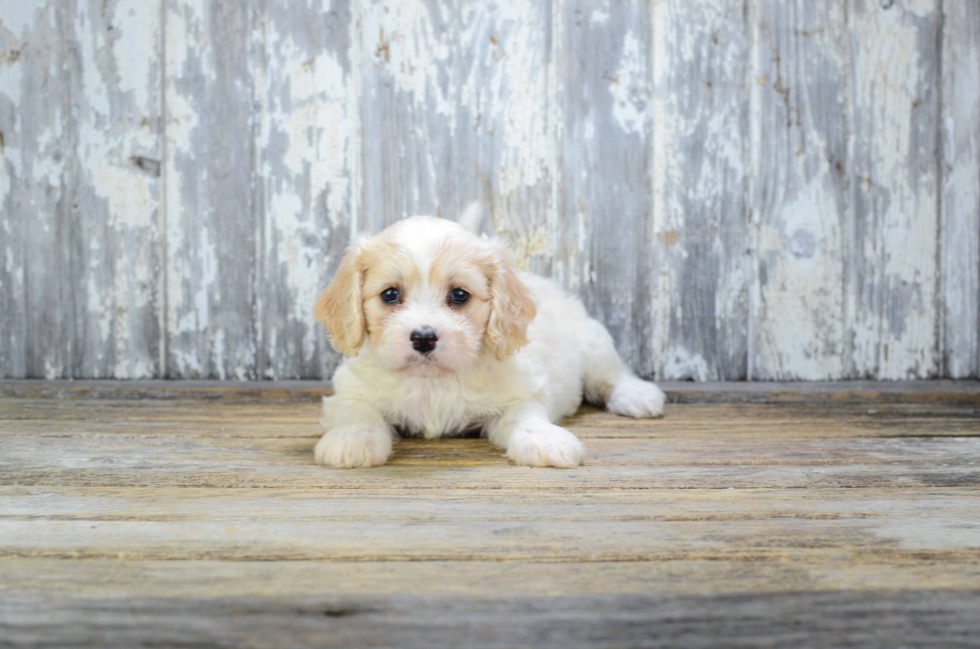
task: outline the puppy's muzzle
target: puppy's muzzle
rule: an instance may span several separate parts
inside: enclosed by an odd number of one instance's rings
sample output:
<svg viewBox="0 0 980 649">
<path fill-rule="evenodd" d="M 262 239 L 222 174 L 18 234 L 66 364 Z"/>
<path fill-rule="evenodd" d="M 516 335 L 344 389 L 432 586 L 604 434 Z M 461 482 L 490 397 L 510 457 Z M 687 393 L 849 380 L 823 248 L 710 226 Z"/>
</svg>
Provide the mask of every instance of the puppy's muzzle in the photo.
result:
<svg viewBox="0 0 980 649">
<path fill-rule="evenodd" d="M 422 327 L 411 332 L 410 337 L 414 350 L 421 354 L 426 354 L 432 351 L 436 346 L 438 339 L 434 330 L 430 327 Z"/>
</svg>

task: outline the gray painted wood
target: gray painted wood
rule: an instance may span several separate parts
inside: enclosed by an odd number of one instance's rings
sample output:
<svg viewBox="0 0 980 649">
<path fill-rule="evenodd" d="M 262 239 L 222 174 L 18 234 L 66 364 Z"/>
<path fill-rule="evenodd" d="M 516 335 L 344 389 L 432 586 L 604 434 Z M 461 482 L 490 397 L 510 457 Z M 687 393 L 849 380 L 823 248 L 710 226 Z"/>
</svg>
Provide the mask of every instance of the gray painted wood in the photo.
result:
<svg viewBox="0 0 980 649">
<path fill-rule="evenodd" d="M 254 319 L 257 247 L 256 156 L 252 47 L 254 3 L 168 0 L 166 4 L 165 90 L 166 112 L 166 366 L 165 377 L 256 379 L 257 329 Z"/>
<path fill-rule="evenodd" d="M 68 70 L 72 117 L 72 172 L 65 187 L 71 192 L 69 289 L 74 303 L 73 326 L 74 337 L 69 373 L 78 377 L 136 378 L 159 375 L 160 343 L 159 315 L 161 306 L 160 275 L 162 268 L 159 223 L 162 154 L 161 127 L 161 0 L 131 3 L 120 0 L 76 0 L 71 7 Z"/>
<path fill-rule="evenodd" d="M 793 646 L 803 648 L 897 646 L 972 646 L 980 628 L 975 612 L 980 600 L 977 590 L 932 589 L 870 593 L 857 587 L 853 591 L 803 591 L 757 594 L 735 593 L 695 594 L 599 594 L 564 597 L 525 596 L 508 591 L 508 596 L 440 595 L 436 596 L 355 594 L 346 596 L 318 594 L 305 597 L 238 595 L 210 598 L 97 597 L 73 598 L 57 593 L 0 599 L 0 630 L 13 646 L 141 646 L 164 645 L 228 647 L 252 644 L 301 647 L 346 646 L 382 647 L 396 645 L 407 648 L 532 646 L 559 649 L 615 646 L 642 647 Z"/>
<path fill-rule="evenodd" d="M 69 84 L 70 36 L 72 25 L 63 3 L 53 0 L 46 2 L 4 3 L 0 10 L 0 131 L 3 135 L 3 145 L 0 149 L 0 198 L 4 253 L 0 267 L 4 306 L 0 356 L 4 375 L 60 378 L 71 377 L 74 299 L 71 289 L 72 268 L 71 251 L 72 231 L 70 181 L 72 169 L 73 127 Z"/>
<path fill-rule="evenodd" d="M 843 0 L 819 7 L 795 0 L 623 3 L 550 0 L 467 3 L 448 0 L 275 3 L 268 0 L 23 1 L 0 6 L 0 375 L 14 377 L 324 378 L 338 362 L 310 309 L 352 238 L 418 212 L 453 217 L 480 197 L 491 207 L 485 228 L 509 239 L 522 266 L 558 278 L 609 326 L 620 351 L 640 374 L 670 379 L 795 379 L 975 377 L 980 369 L 980 74 L 977 7 L 971 2 Z"/>
<path fill-rule="evenodd" d="M 942 237 L 943 327 L 944 375 L 957 378 L 980 376 L 980 3 L 947 1 L 943 5 L 944 30 L 942 40 L 942 97 L 941 148 L 943 155 L 942 218 Z"/>
<path fill-rule="evenodd" d="M 848 147 L 848 116 L 849 50 L 846 2 L 839 1 L 817 4 L 804 0 L 766 0 L 752 3 L 754 58 L 751 121 L 753 186 L 751 200 L 756 266 L 752 287 L 750 374 L 754 378 L 823 380 L 846 376 L 848 347 L 845 278 L 849 245 Z"/>
<path fill-rule="evenodd" d="M 938 0 L 911 0 L 881 3 L 877 0 L 850 0 L 849 15 L 852 81 L 849 179 L 853 211 L 850 236 L 852 246 L 848 282 L 848 319 L 851 339 L 850 376 L 857 378 L 910 379 L 935 377 L 940 371 L 938 288 L 939 233 L 938 190 L 940 185 L 938 159 L 940 72 L 938 45 L 942 23 Z"/>
<path fill-rule="evenodd" d="M 748 292 L 751 271 L 749 213 L 746 205 L 748 100 L 749 32 L 744 3 L 721 0 L 674 1 L 654 4 L 654 201 L 655 237 L 650 243 L 664 252 L 652 298 L 657 309 L 654 356 L 658 376 L 699 380 L 746 379 L 748 355 Z"/>
<path fill-rule="evenodd" d="M 363 208 L 359 231 L 369 235 L 403 217 L 429 213 L 454 220 L 471 201 L 484 199 L 491 213 L 485 228 L 509 238 L 521 263 L 546 271 L 550 260 L 548 220 L 552 204 L 552 183 L 556 172 L 551 134 L 552 120 L 549 82 L 552 78 L 552 8 L 549 3 L 391 2 L 369 0 L 362 4 L 360 56 L 363 116 Z"/>
<path fill-rule="evenodd" d="M 562 100 L 562 178 L 560 243 L 564 285 L 581 296 L 590 312 L 607 325 L 622 356 L 633 366 L 650 357 L 651 327 L 651 270 L 655 252 L 651 240 L 652 185 L 650 179 L 652 124 L 649 42 L 653 31 L 646 3 L 564 2 L 561 58 Z"/>
<path fill-rule="evenodd" d="M 351 44 L 354 24 L 348 3 L 315 1 L 306 5 L 261 1 L 252 38 L 256 83 L 257 154 L 256 189 L 258 251 L 256 285 L 257 377 L 273 379 L 283 377 L 329 378 L 340 356 L 331 350 L 321 327 L 315 322 L 311 306 L 332 276 L 349 242 L 358 204 L 359 104 L 352 90 Z"/>
</svg>

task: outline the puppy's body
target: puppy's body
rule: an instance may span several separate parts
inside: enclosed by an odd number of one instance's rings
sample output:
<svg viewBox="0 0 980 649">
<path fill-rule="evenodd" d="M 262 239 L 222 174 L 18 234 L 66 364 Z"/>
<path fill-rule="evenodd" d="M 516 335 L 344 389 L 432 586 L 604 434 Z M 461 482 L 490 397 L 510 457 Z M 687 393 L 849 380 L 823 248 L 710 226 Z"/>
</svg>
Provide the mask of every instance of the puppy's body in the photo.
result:
<svg viewBox="0 0 980 649">
<path fill-rule="evenodd" d="M 605 328 L 587 315 L 581 303 L 551 281 L 514 269 L 500 243 L 479 238 L 451 222 L 416 216 L 399 223 L 348 253 L 354 268 L 346 280 L 343 267 L 322 298 L 317 312 L 330 328 L 332 344 L 349 355 L 333 377 L 335 396 L 324 400 L 322 423 L 327 432 L 314 450 L 317 462 L 342 468 L 383 464 L 391 451 L 395 429 L 409 435 L 430 438 L 454 435 L 477 428 L 519 465 L 574 467 L 581 463 L 584 447 L 574 435 L 555 424 L 576 411 L 584 398 L 618 414 L 639 417 L 661 416 L 665 395 L 654 385 L 634 377 L 623 365 Z M 434 348 L 424 353 L 412 348 L 411 336 L 428 329 L 437 337 Z M 456 305 L 448 296 L 452 291 L 468 293 L 465 303 Z M 399 303 L 387 304 L 391 289 L 399 293 Z"/>
</svg>

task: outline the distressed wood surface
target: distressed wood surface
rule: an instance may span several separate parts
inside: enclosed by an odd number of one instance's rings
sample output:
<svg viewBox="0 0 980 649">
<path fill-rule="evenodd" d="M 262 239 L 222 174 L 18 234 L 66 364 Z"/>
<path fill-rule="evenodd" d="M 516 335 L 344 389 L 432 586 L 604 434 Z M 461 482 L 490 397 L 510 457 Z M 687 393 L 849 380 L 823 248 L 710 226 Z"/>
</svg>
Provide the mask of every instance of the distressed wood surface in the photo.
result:
<svg viewBox="0 0 980 649">
<path fill-rule="evenodd" d="M 71 4 L 68 71 L 71 105 L 72 173 L 65 179 L 71 192 L 70 292 L 73 302 L 73 337 L 70 375 L 122 379 L 160 375 L 160 313 L 162 302 L 159 276 L 163 268 L 160 245 L 161 165 L 162 156 L 161 127 L 162 60 L 159 55 L 162 38 L 162 0 L 77 0 Z"/>
<path fill-rule="evenodd" d="M 276 383 L 244 400 L 239 387 L 207 402 L 199 398 L 201 384 L 170 383 L 177 399 L 1 398 L 0 407 L 0 637 L 11 646 L 46 644 L 84 646 L 167 644 L 223 646 L 274 642 L 284 646 L 697 646 L 781 644 L 808 646 L 970 645 L 980 630 L 980 528 L 980 411 L 978 383 L 934 384 L 916 397 L 889 404 L 849 401 L 839 386 L 768 385 L 769 403 L 670 404 L 664 420 L 630 420 L 587 408 L 565 422 L 588 446 L 587 464 L 573 472 L 512 466 L 482 439 L 402 440 L 388 466 L 366 471 L 336 471 L 313 465 L 311 449 L 319 434 L 316 402 L 282 403 Z M 865 390 L 902 394 L 897 384 L 863 384 Z M 798 402 L 781 403 L 780 391 L 804 396 Z M 735 386 L 733 392 L 758 393 L 759 385 Z"/>
<path fill-rule="evenodd" d="M 562 109 L 562 227 L 555 240 L 561 247 L 559 276 L 567 287 L 581 295 L 589 312 L 606 324 L 627 364 L 634 365 L 650 358 L 651 258 L 655 254 L 650 245 L 652 194 L 650 167 L 652 136 L 649 44 L 652 30 L 646 3 L 580 2 L 569 0 L 560 4 L 563 24 L 561 56 Z"/>
<path fill-rule="evenodd" d="M 72 280 L 71 255 L 72 245 L 71 178 L 73 150 L 69 72 L 71 23 L 60 1 L 5 3 L 0 8 L 0 131 L 3 135 L 0 156 L 0 200 L 4 255 L 0 268 L 4 309 L 1 318 L 3 375 L 58 378 L 71 377 L 74 301 L 70 288 Z"/>
<path fill-rule="evenodd" d="M 749 32 L 743 3 L 712 0 L 653 2 L 654 166 L 653 172 L 655 236 L 649 245 L 662 252 L 657 281 L 652 290 L 656 313 L 652 373 L 664 377 L 702 381 L 746 379 L 748 357 L 748 297 L 751 241 L 746 200 L 746 150 L 748 103 Z"/>
<path fill-rule="evenodd" d="M 850 0 L 849 10 L 852 81 L 851 154 L 850 177 L 853 214 L 851 236 L 853 247 L 848 285 L 852 377 L 900 379 L 929 378 L 938 375 L 940 367 L 937 297 L 940 217 L 937 211 L 939 180 L 940 65 L 937 46 L 942 23 L 939 2 L 932 0 L 881 3 L 874 0 Z"/>
<path fill-rule="evenodd" d="M 980 377 L 980 270 L 980 202 L 980 4 L 968 2 L 944 2 L 942 53 L 942 128 L 941 133 L 942 167 L 942 279 L 944 375 L 954 377 Z"/>
<path fill-rule="evenodd" d="M 848 163 L 848 70 L 847 7 L 843 0 L 816 5 L 812 2 L 773 0 L 753 3 L 751 16 L 755 47 L 752 86 L 753 188 L 753 219 L 757 264 L 752 290 L 751 378 L 799 378 L 817 380 L 847 376 L 848 316 L 845 298 L 845 274 L 848 267 L 850 204 L 845 170 Z"/>
<path fill-rule="evenodd" d="M 257 157 L 258 263 L 254 314 L 257 321 L 256 375 L 261 378 L 294 377 L 329 378 L 338 359 L 313 317 L 311 306 L 332 276 L 349 242 L 358 210 L 358 104 L 355 96 L 351 40 L 356 37 L 356 25 L 348 2 L 281 3 L 261 1 L 252 31 L 251 53 L 255 67 L 258 132 Z"/>
<path fill-rule="evenodd" d="M 660 379 L 761 380 L 976 378 L 980 365 L 980 70 L 976 3 L 946 0 L 838 0 L 818 6 L 796 0 L 656 0 L 646 3 L 546 0 L 469 3 L 452 0 L 307 0 L 292 3 L 185 0 L 22 0 L 0 9 L 0 376 L 45 378 L 316 379 L 329 377 L 339 360 L 310 312 L 317 293 L 329 280 L 350 240 L 417 212 L 454 218 L 471 200 L 482 199 L 490 210 L 483 228 L 508 238 L 523 266 L 551 276 L 577 293 L 612 332 L 619 350 L 639 374 Z"/>
<path fill-rule="evenodd" d="M 255 320 L 257 237 L 255 114 L 255 79 L 251 56 L 255 7 L 250 2 L 166 1 L 166 36 L 164 68 L 166 161 L 166 367 L 163 377 L 257 379 L 257 324 Z"/>
</svg>

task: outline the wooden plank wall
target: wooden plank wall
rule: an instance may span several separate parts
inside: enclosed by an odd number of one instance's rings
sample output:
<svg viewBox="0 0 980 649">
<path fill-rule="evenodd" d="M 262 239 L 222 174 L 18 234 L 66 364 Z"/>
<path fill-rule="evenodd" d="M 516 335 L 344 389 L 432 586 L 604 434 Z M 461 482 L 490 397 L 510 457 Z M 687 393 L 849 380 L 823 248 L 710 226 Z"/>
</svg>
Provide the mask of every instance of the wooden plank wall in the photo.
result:
<svg viewBox="0 0 980 649">
<path fill-rule="evenodd" d="M 491 229 L 509 238 L 524 264 L 570 287 L 609 326 L 624 357 L 646 377 L 702 380 L 978 377 L 980 353 L 980 4 L 965 0 L 653 0 L 647 3 L 577 0 L 470 2 L 447 0 L 308 0 L 286 4 L 263 0 L 25 0 L 0 3 L 0 377 L 285 379 L 328 377 L 337 361 L 310 309 L 352 238 L 417 212 L 452 217 L 478 197 L 492 205 Z"/>
</svg>

